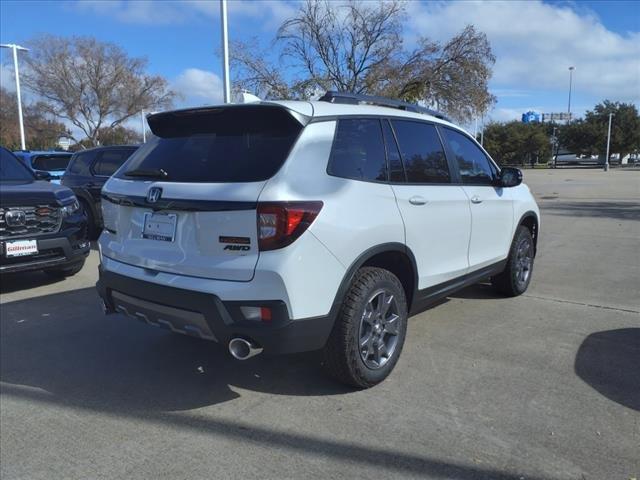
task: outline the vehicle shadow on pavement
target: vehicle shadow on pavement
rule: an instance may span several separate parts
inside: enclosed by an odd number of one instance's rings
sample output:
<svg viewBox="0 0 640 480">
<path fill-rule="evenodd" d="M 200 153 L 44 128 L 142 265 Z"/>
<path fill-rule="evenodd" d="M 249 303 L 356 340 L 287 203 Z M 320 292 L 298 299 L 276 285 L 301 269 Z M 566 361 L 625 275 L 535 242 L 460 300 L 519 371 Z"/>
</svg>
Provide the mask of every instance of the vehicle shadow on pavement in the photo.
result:
<svg viewBox="0 0 640 480">
<path fill-rule="evenodd" d="M 259 356 L 246 362 L 239 362 L 230 358 L 222 347 L 211 342 L 174 334 L 119 315 L 104 316 L 99 307 L 97 294 L 92 287 L 0 305 L 0 392 L 3 397 L 78 411 L 96 412 L 116 418 L 131 419 L 136 422 L 168 426 L 194 433 L 226 438 L 304 456 L 379 467 L 382 475 L 399 472 L 416 476 L 432 476 L 437 478 L 515 480 L 523 478 L 523 474 L 502 471 L 486 466 L 459 463 L 407 452 L 388 446 L 379 447 L 315 435 L 253 425 L 241 419 L 226 419 L 189 411 L 236 399 L 241 395 L 230 388 L 235 387 L 274 394 L 316 396 L 346 393 L 352 391 L 325 377 L 320 370 L 317 354 L 272 357 Z M 528 480 L 543 478 L 526 474 Z"/>
<path fill-rule="evenodd" d="M 42 286 L 50 285 L 64 281 L 64 278 L 56 278 L 48 275 L 41 271 L 35 271 L 31 272 L 25 272 L 0 275 L 0 293 L 11 293 L 16 291 L 29 289 Z"/>
<path fill-rule="evenodd" d="M 118 418 L 130 418 L 137 422 L 166 425 L 184 431 L 216 437 L 223 437 L 250 445 L 261 447 L 267 446 L 279 452 L 286 452 L 296 456 L 297 461 L 315 457 L 314 461 L 329 459 L 350 464 L 360 464 L 368 468 L 374 466 L 379 468 L 378 478 L 396 478 L 398 473 L 410 474 L 412 478 L 434 478 L 466 480 L 551 480 L 555 477 L 506 472 L 488 467 L 453 462 L 403 451 L 391 445 L 386 445 L 377 447 L 357 444 L 353 442 L 328 439 L 319 436 L 262 427 L 238 420 L 233 420 L 192 415 L 186 412 L 180 414 L 163 412 L 106 412 Z M 3 393 L 14 398 L 56 407 L 60 406 L 60 400 L 35 390 L 20 389 L 12 386 L 2 386 Z M 91 410 L 84 407 L 80 409 Z"/>
<path fill-rule="evenodd" d="M 326 377 L 320 369 L 318 354 L 297 354 L 294 362 L 287 356 L 271 357 L 264 355 L 242 362 L 232 359 L 222 345 L 173 333 L 118 315 L 104 316 L 99 306 L 97 293 L 93 287 L 2 304 L 0 308 L 0 382 L 35 387 L 47 391 L 65 404 L 110 411 L 179 411 L 213 405 L 239 397 L 229 386 L 284 395 L 328 395 L 351 391 Z"/>
<path fill-rule="evenodd" d="M 609 399 L 634 410 L 640 411 L 640 328 L 624 328 L 597 332 L 587 336 L 579 348 L 575 360 L 575 371 L 576 375 L 597 391 Z"/>
<path fill-rule="evenodd" d="M 503 299 L 506 297 L 495 290 L 489 281 L 475 284 L 449 295 L 450 298 L 467 299 Z"/>
<path fill-rule="evenodd" d="M 546 213 L 565 216 L 576 217 L 587 217 L 608 218 L 620 220 L 631 220 L 640 221 L 640 210 L 636 202 L 626 201 L 615 202 L 611 201 L 598 201 L 578 202 L 574 201 L 560 202 L 552 201 L 540 203 L 540 208 Z"/>
</svg>

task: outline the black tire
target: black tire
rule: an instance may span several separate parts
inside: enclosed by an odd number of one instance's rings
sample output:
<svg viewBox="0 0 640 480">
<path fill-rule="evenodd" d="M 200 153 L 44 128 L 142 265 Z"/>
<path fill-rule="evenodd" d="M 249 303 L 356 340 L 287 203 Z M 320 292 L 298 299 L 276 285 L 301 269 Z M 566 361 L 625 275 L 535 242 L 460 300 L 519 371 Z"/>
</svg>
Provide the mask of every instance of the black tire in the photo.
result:
<svg viewBox="0 0 640 480">
<path fill-rule="evenodd" d="M 83 199 L 79 199 L 79 202 L 82 209 L 87 218 L 87 236 L 89 240 L 94 240 L 98 237 L 99 233 L 99 228 L 96 222 L 95 216 L 90 206 L 87 201 Z"/>
<path fill-rule="evenodd" d="M 532 277 L 534 261 L 534 245 L 532 236 L 530 230 L 521 224 L 517 229 L 510 250 L 507 264 L 505 270 L 491 279 L 493 286 L 500 292 L 507 296 L 511 297 L 520 295 L 526 291 L 530 283 Z"/>
<path fill-rule="evenodd" d="M 344 300 L 330 336 L 323 352 L 325 369 L 332 377 L 345 384 L 359 388 L 368 388 L 381 382 L 389 375 L 395 366 L 401 353 L 406 335 L 407 323 L 407 304 L 404 290 L 398 278 L 390 272 L 381 268 L 365 267 L 357 272 Z M 389 305 L 377 314 L 372 310 L 380 302 Z M 360 349 L 360 343 L 363 338 L 369 339 Z M 384 352 L 388 354 L 386 358 L 379 352 Z"/>
<path fill-rule="evenodd" d="M 45 273 L 50 276 L 56 278 L 64 278 L 72 276 L 80 272 L 85 264 L 85 260 L 83 260 L 70 267 L 62 268 L 56 268 L 44 270 Z"/>
</svg>

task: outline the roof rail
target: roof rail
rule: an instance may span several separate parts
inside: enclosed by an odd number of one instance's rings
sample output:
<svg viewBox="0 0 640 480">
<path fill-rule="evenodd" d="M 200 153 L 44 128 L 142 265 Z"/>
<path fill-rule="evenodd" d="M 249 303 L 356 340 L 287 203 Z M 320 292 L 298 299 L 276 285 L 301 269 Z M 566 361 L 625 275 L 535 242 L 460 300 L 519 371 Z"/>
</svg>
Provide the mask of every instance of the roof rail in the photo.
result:
<svg viewBox="0 0 640 480">
<path fill-rule="evenodd" d="M 418 113 L 426 114 L 446 121 L 451 122 L 449 118 L 440 112 L 414 104 L 398 100 L 375 96 L 366 95 L 347 92 L 332 91 L 328 91 L 318 100 L 331 103 L 359 105 L 357 104 L 367 104 L 392 108 Z"/>
</svg>

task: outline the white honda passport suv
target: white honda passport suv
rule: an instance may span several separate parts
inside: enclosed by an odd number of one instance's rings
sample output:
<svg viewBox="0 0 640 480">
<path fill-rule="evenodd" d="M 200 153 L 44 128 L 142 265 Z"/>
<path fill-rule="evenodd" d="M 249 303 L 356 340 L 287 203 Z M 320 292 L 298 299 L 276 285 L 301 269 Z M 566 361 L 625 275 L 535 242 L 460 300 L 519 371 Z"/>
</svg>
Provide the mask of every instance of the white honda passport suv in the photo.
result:
<svg viewBox="0 0 640 480">
<path fill-rule="evenodd" d="M 413 105 L 375 97 L 329 92 L 319 101 L 274 101 L 168 111 L 147 117 L 155 137 L 140 148 L 106 184 L 102 190 L 104 229 L 99 241 L 101 266 L 97 286 L 107 313 L 121 312 L 154 325 L 226 344 L 234 358 L 245 359 L 258 353 L 288 353 L 323 349 L 325 367 L 339 380 L 358 387 L 369 387 L 383 380 L 397 364 L 407 332 L 407 318 L 454 291 L 489 277 L 497 289 L 510 297 L 523 293 L 530 283 L 540 223 L 539 210 L 518 169 L 498 167 L 472 137 L 438 113 Z"/>
</svg>

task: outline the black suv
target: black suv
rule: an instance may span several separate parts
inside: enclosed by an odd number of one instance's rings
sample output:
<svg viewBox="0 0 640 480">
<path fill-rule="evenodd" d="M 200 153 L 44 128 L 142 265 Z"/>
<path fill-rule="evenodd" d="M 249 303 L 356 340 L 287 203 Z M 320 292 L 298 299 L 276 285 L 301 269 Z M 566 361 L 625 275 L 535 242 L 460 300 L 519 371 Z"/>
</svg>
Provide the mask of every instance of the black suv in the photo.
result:
<svg viewBox="0 0 640 480">
<path fill-rule="evenodd" d="M 0 146 L 0 273 L 6 273 L 29 270 L 42 270 L 51 275 L 62 277 L 73 275 L 81 270 L 90 249 L 90 244 L 87 238 L 86 218 L 82 212 L 76 198 L 70 189 L 44 181 L 21 163 L 13 154 Z"/>
<path fill-rule="evenodd" d="M 71 159 L 60 183 L 71 188 L 79 200 L 80 204 L 88 219 L 88 232 L 91 239 L 96 238 L 102 228 L 102 217 L 100 205 L 101 188 L 108 179 L 138 148 L 138 146 L 110 146 L 106 147 L 97 147 L 92 149 L 76 152 Z"/>
</svg>

